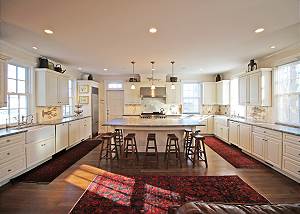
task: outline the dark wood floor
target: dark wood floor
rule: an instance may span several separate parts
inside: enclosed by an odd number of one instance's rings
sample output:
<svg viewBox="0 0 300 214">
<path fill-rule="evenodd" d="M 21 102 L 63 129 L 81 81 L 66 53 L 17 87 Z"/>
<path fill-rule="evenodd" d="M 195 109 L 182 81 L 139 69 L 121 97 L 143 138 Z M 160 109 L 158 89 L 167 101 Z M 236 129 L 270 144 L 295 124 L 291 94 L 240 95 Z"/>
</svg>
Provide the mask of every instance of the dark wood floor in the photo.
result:
<svg viewBox="0 0 300 214">
<path fill-rule="evenodd" d="M 134 166 L 131 162 L 123 161 L 119 168 L 116 163 L 112 168 L 104 161 L 100 168 L 97 168 L 98 161 L 99 147 L 96 148 L 68 169 L 53 181 L 49 184 L 41 184 L 23 183 L 9 184 L 0 188 L 0 213 L 67 213 L 76 202 L 92 180 L 101 170 L 106 170 L 125 175 L 133 175 L 137 174 L 144 175 L 176 175 L 180 176 L 187 175 L 193 175 L 197 176 L 204 175 L 237 175 L 241 178 L 258 192 L 268 199 L 271 203 L 291 203 L 300 202 L 300 185 L 277 172 L 267 167 L 256 169 L 236 169 L 230 164 L 208 147 L 207 147 L 209 168 L 207 170 L 202 163 L 194 168 L 186 164 L 181 168 L 176 167 L 175 163 L 166 170 L 161 157 L 159 162 L 162 164 L 157 164 L 152 157 L 147 157 L 146 161 L 140 161 L 139 166 Z"/>
</svg>

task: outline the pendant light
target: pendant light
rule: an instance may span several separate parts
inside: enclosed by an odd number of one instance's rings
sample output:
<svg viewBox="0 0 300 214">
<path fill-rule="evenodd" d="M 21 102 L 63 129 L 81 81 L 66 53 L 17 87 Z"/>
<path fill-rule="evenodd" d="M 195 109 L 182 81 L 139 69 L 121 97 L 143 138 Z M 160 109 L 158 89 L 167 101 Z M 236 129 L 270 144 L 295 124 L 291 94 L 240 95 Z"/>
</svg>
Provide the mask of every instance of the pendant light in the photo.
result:
<svg viewBox="0 0 300 214">
<path fill-rule="evenodd" d="M 151 81 L 152 79 L 151 89 L 154 90 L 155 90 L 155 85 L 153 83 L 154 78 L 153 80 L 154 77 L 154 69 L 155 71 L 154 67 L 154 63 L 156 62 L 152 61 L 151 60 L 152 68 L 151 69 L 152 73 L 152 77 Z"/>
<path fill-rule="evenodd" d="M 134 66 L 135 62 L 133 60 L 131 63 L 132 65 L 133 77 L 135 80 L 135 76 L 133 75 L 135 75 L 134 70 Z M 132 91 L 133 90 L 136 89 L 135 84 L 134 86 L 134 81 L 131 86 Z"/>
<path fill-rule="evenodd" d="M 174 61 L 169 62 L 172 64 L 172 73 L 171 77 L 174 77 L 174 65 L 175 61 Z M 171 89 L 174 89 L 172 90 L 176 89 L 174 84 L 172 81 Z"/>
</svg>

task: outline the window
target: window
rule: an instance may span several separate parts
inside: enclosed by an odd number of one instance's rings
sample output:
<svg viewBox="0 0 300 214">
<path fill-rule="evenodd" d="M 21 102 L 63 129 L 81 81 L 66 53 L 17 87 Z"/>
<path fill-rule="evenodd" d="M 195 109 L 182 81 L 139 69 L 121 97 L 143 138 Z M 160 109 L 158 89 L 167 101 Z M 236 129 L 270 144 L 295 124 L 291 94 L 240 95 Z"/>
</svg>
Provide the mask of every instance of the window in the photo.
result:
<svg viewBox="0 0 300 214">
<path fill-rule="evenodd" d="M 17 123 L 17 121 L 22 119 L 22 116 L 26 116 L 28 113 L 28 99 L 29 95 L 28 91 L 29 68 L 11 64 L 7 64 L 7 100 L 8 102 L 7 107 L 0 108 L 0 124 L 6 124 L 6 120 L 8 124 L 13 124 Z"/>
<path fill-rule="evenodd" d="M 64 105 L 63 108 L 63 116 L 66 117 L 73 116 L 74 112 L 75 100 L 75 81 L 73 80 L 69 80 L 68 83 L 68 93 L 69 105 Z"/>
<path fill-rule="evenodd" d="M 277 122 L 290 125 L 300 125 L 300 61 L 295 62 L 291 63 L 285 65 L 279 66 L 275 70 L 274 89 L 275 102 L 276 108 Z"/>
<path fill-rule="evenodd" d="M 246 115 L 246 107 L 241 105 L 239 105 L 239 82 L 238 78 L 237 78 L 230 80 L 230 113 L 231 115 L 245 117 Z"/>
<path fill-rule="evenodd" d="M 107 82 L 107 89 L 110 90 L 122 90 L 123 88 L 123 83 L 120 81 L 111 81 Z"/>
<path fill-rule="evenodd" d="M 200 113 L 201 99 L 201 87 L 200 83 L 184 83 L 183 86 L 183 113 Z"/>
</svg>

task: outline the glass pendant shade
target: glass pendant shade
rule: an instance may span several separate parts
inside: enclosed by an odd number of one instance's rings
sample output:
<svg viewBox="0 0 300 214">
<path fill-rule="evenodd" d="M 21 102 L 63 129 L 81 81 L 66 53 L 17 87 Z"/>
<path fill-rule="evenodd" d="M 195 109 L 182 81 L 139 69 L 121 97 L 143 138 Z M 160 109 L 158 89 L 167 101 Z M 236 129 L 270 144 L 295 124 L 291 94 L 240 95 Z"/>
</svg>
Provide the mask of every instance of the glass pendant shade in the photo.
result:
<svg viewBox="0 0 300 214">
<path fill-rule="evenodd" d="M 174 89 L 176 88 L 174 84 L 172 84 L 171 87 L 171 89 L 175 90 Z"/>
<path fill-rule="evenodd" d="M 131 88 L 132 90 L 136 89 L 135 85 L 133 84 L 132 83 Z"/>
<path fill-rule="evenodd" d="M 152 91 L 153 90 L 155 90 L 155 85 L 153 83 L 151 86 Z"/>
</svg>

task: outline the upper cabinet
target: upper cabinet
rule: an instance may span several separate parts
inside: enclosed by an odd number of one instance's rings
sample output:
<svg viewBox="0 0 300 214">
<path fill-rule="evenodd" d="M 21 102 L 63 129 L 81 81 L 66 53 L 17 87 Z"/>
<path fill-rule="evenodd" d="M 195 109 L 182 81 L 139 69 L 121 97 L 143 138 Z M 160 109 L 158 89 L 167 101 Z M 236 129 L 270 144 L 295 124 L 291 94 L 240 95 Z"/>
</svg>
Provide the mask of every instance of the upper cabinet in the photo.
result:
<svg viewBox="0 0 300 214">
<path fill-rule="evenodd" d="M 215 82 L 203 82 L 202 86 L 203 101 L 203 105 L 215 105 L 217 101 L 217 91 L 216 93 L 217 87 Z"/>
<path fill-rule="evenodd" d="M 0 58 L 0 107 L 5 107 L 7 104 L 7 96 L 6 94 L 7 90 L 6 77 L 7 73 L 6 68 L 6 62 Z"/>
<path fill-rule="evenodd" d="M 203 94 L 203 105 L 216 105 L 214 104 L 221 105 L 229 105 L 230 103 L 230 80 L 221 80 L 223 81 L 215 82 L 203 82 L 203 86 L 202 90 Z"/>
<path fill-rule="evenodd" d="M 271 81 L 272 77 L 271 69 L 269 68 L 262 68 L 255 71 L 250 72 L 239 77 L 239 101 L 240 105 L 262 106 L 271 106 L 271 96 L 272 98 L 271 89 Z"/>
<path fill-rule="evenodd" d="M 173 83 L 175 87 L 176 88 L 172 89 L 172 84 L 171 82 L 167 82 L 166 85 L 166 103 L 169 104 L 179 104 L 177 105 L 181 104 L 181 84 L 179 83 Z"/>
<path fill-rule="evenodd" d="M 139 82 L 135 82 L 134 85 L 135 85 L 135 89 L 131 89 L 131 84 L 132 86 L 133 82 L 125 82 L 124 85 L 124 104 L 141 104 L 140 89 L 140 84 Z"/>
<path fill-rule="evenodd" d="M 68 81 L 69 79 L 63 75 L 51 70 L 47 69 L 36 69 L 36 105 L 39 106 L 58 106 L 65 105 L 69 104 L 68 99 Z"/>
<path fill-rule="evenodd" d="M 230 103 L 230 80 L 223 80 L 216 83 L 217 87 L 217 104 L 220 105 L 229 105 Z"/>
</svg>

